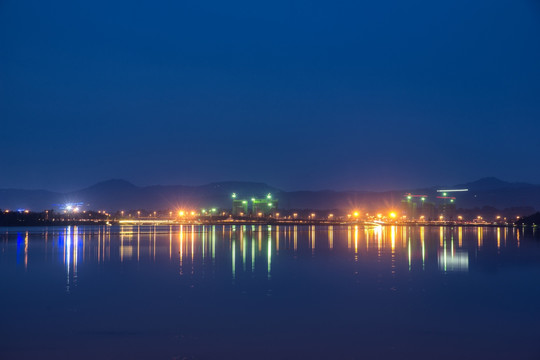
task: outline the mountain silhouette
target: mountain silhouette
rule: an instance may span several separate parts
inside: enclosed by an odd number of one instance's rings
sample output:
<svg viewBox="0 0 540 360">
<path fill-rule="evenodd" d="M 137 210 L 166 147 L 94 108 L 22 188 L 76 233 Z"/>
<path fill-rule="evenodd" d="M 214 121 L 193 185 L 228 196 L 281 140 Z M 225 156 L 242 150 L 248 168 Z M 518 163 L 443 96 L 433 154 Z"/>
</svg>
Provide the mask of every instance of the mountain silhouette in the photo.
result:
<svg viewBox="0 0 540 360">
<path fill-rule="evenodd" d="M 271 192 L 279 202 L 279 207 L 285 209 L 356 209 L 368 211 L 376 209 L 397 207 L 407 192 L 429 195 L 430 199 L 440 195 L 436 190 L 442 188 L 469 188 L 467 193 L 455 193 L 457 206 L 464 208 L 491 206 L 499 208 L 520 207 L 529 206 L 540 210 L 540 185 L 507 182 L 493 177 L 489 177 L 459 185 L 379 192 L 363 191 L 284 191 L 264 183 L 235 181 L 218 182 L 197 186 L 171 185 L 136 186 L 128 181 L 120 179 L 113 179 L 101 182 L 80 190 L 64 193 L 42 190 L 0 189 L 0 209 L 29 209 L 35 211 L 58 208 L 65 203 L 83 203 L 83 209 L 116 211 L 121 210 L 151 209 L 162 210 L 168 209 L 213 207 L 227 209 L 231 208 L 231 193 L 237 193 L 239 198 L 262 197 Z"/>
</svg>

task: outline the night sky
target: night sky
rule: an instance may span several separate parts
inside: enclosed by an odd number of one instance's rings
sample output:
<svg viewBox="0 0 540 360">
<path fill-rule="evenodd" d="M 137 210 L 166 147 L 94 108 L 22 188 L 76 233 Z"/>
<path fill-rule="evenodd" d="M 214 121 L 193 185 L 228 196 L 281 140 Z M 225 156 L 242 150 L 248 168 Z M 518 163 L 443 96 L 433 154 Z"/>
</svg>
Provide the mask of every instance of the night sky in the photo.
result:
<svg viewBox="0 0 540 360">
<path fill-rule="evenodd" d="M 540 2 L 531 0 L 379 1 L 178 1 L 46 1 L 0 0 L 0 118 L 1 126 L 0 187 L 75 190 L 109 178 L 123 178 L 139 185 L 164 184 L 195 185 L 224 180 L 261 181 L 286 190 L 309 189 L 358 189 L 373 190 L 465 182 L 492 175 L 506 180 L 540 183 L 540 140 Z"/>
</svg>

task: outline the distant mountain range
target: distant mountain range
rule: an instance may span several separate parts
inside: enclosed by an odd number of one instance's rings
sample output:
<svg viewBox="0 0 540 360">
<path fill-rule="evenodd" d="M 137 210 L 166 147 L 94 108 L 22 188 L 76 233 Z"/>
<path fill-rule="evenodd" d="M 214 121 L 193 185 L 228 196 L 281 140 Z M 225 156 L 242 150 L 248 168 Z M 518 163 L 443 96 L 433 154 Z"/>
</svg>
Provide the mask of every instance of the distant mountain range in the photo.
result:
<svg viewBox="0 0 540 360">
<path fill-rule="evenodd" d="M 90 187 L 78 191 L 63 193 L 42 190 L 0 189 L 0 209 L 29 209 L 35 211 L 47 209 L 57 209 L 65 203 L 78 202 L 84 203 L 83 208 L 95 210 L 102 209 L 110 211 L 122 210 L 155 209 L 201 208 L 206 207 L 231 208 L 231 193 L 237 193 L 240 198 L 247 198 L 263 196 L 270 192 L 279 202 L 279 207 L 285 209 L 358 209 L 366 211 L 374 211 L 379 209 L 397 207 L 406 193 L 427 195 L 431 199 L 438 195 L 436 190 L 443 188 L 469 188 L 467 193 L 455 193 L 457 208 L 477 208 L 485 206 L 492 206 L 498 208 L 523 207 L 528 206 L 540 210 L 540 185 L 507 182 L 494 178 L 484 178 L 477 181 L 448 187 L 433 186 L 428 188 L 410 189 L 380 192 L 360 191 L 284 191 L 263 183 L 243 182 L 221 182 L 198 186 L 150 186 L 140 187 L 124 180 L 111 180 L 98 183 Z"/>
</svg>

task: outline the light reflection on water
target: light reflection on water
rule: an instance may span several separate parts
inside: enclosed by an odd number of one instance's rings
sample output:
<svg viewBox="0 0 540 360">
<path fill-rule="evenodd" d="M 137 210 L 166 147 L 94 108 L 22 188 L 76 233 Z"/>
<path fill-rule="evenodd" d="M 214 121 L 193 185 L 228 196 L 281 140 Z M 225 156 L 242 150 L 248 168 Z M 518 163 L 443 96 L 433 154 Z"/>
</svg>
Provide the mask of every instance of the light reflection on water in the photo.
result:
<svg viewBox="0 0 540 360">
<path fill-rule="evenodd" d="M 433 262 L 441 272 L 469 271 L 469 261 L 474 263 L 479 251 L 497 249 L 498 256 L 507 248 L 519 248 L 521 229 L 504 227 L 425 227 L 386 226 L 362 227 L 357 225 L 343 226 L 274 226 L 251 225 L 213 226 L 181 225 L 169 226 L 71 227 L 34 230 L 31 234 L 33 242 L 44 241 L 47 246 L 31 257 L 41 256 L 44 260 L 55 257 L 65 265 L 67 290 L 77 283 L 78 263 L 127 262 L 146 262 L 177 261 L 180 275 L 202 270 L 202 266 L 215 265 L 216 247 L 220 258 L 229 257 L 231 279 L 235 279 L 238 274 L 249 272 L 254 273 L 256 264 L 266 265 L 266 276 L 271 277 L 273 256 L 307 256 L 327 255 L 335 250 L 341 257 L 350 258 L 355 262 L 374 261 L 389 268 L 393 274 L 397 272 L 423 270 Z M 25 270 L 34 259 L 29 258 L 29 229 L 23 232 L 7 230 L 3 234 L 3 253 L 10 238 L 17 235 L 18 245 L 22 239 L 24 250 L 17 249 L 17 256 L 23 250 Z M 494 241 L 490 243 L 483 243 L 486 235 Z M 426 237 L 431 239 L 436 241 L 426 241 Z M 53 242 L 46 244 L 52 238 Z"/>
<path fill-rule="evenodd" d="M 136 338 L 124 334 L 118 345 L 111 345 L 109 336 L 88 337 L 97 344 L 83 358 L 124 356 L 125 346 L 132 346 L 132 358 L 152 358 L 155 354 L 169 358 L 219 358 L 223 354 L 241 358 L 271 358 L 326 357 L 357 358 L 360 350 L 352 344 L 363 342 L 362 355 L 388 359 L 404 352 L 417 358 L 451 358 L 463 353 L 457 350 L 440 355 L 440 348 L 449 342 L 474 354 L 481 350 L 494 358 L 504 358 L 517 348 L 520 355 L 539 355 L 538 347 L 526 337 L 512 338 L 506 350 L 501 348 L 500 340 L 509 338 L 504 329 L 523 330 L 539 321 L 540 292 L 529 284 L 540 275 L 540 247 L 537 237 L 518 228 L 419 226 L 287 226 L 255 225 L 205 226 L 183 225 L 179 226 L 147 226 L 36 228 L 5 228 L 0 230 L 1 302 L 5 327 L 0 327 L 0 336 L 11 345 L 0 344 L 1 358 L 25 358 L 37 353 L 51 356 L 61 344 L 51 337 L 44 344 L 34 337 L 30 347 L 23 340 L 47 322 L 46 333 L 69 336 L 79 346 L 87 346 L 87 338 L 79 332 L 138 330 Z M 264 336 L 276 337 L 274 348 L 262 356 L 259 352 Z M 381 331 L 402 336 L 380 343 Z M 507 308 L 526 296 L 528 301 L 512 311 Z M 258 306 L 265 311 L 255 319 L 245 311 L 257 311 Z M 149 328 L 166 335 L 158 339 L 147 333 Z M 473 335 L 480 337 L 477 344 L 465 340 Z M 501 326 L 490 323 L 494 312 Z M 128 303 L 131 315 L 123 314 Z M 248 337 L 252 346 L 239 340 Z M 99 305 L 106 298 L 108 309 Z M 49 325 L 53 319 L 63 325 Z M 145 308 L 152 316 L 139 312 Z M 220 336 L 230 343 L 221 343 Z M 429 338 L 426 344 L 418 339 Z"/>
</svg>

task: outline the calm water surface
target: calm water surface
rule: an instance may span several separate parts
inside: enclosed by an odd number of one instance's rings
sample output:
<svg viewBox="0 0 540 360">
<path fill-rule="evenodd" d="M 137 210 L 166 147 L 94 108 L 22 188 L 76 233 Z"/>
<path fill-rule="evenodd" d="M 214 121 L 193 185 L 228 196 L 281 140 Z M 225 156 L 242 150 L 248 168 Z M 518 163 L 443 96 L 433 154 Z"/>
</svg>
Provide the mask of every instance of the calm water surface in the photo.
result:
<svg viewBox="0 0 540 360">
<path fill-rule="evenodd" d="M 510 228 L 423 227 L 287 226 L 192 226 L 130 227 L 0 228 L 0 359 L 7 359 L 279 359 L 540 359 L 540 241 L 537 234 Z"/>
</svg>

